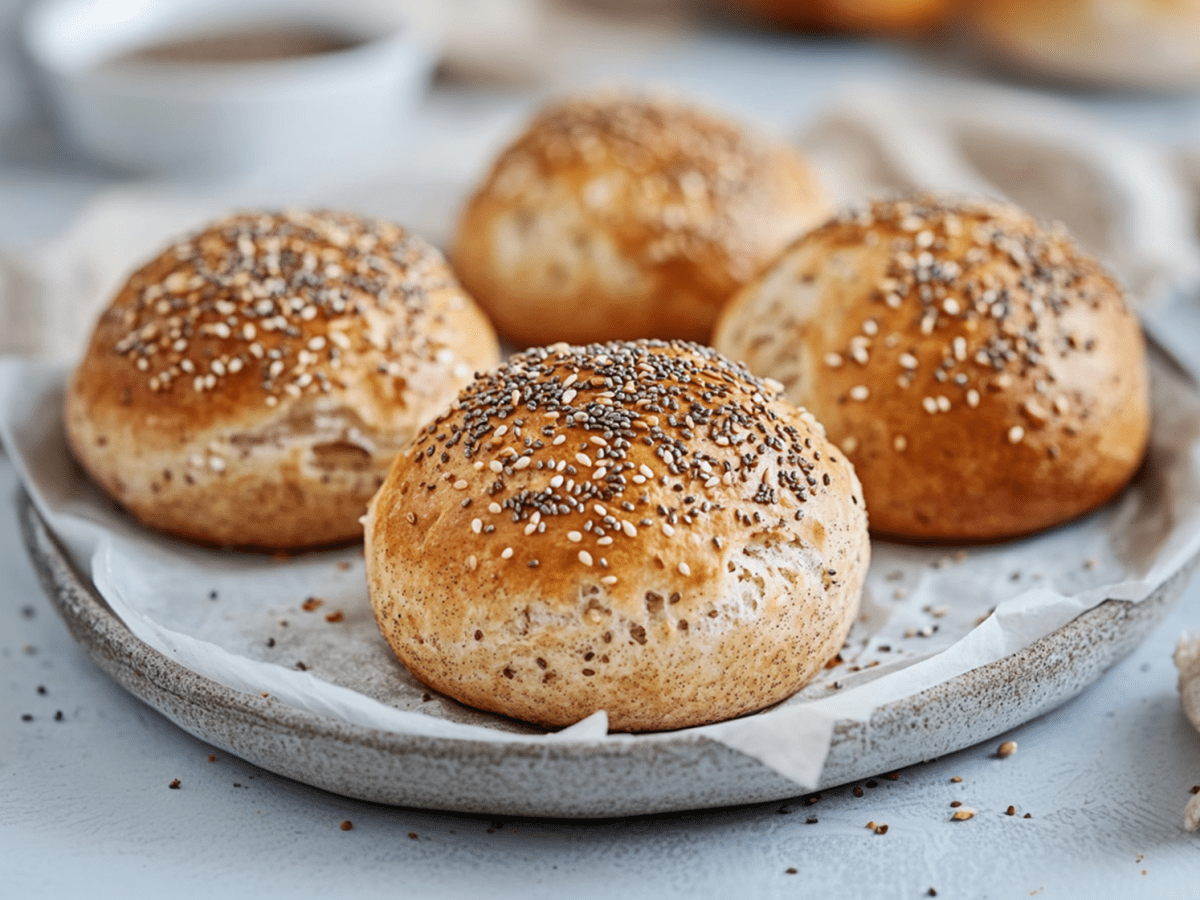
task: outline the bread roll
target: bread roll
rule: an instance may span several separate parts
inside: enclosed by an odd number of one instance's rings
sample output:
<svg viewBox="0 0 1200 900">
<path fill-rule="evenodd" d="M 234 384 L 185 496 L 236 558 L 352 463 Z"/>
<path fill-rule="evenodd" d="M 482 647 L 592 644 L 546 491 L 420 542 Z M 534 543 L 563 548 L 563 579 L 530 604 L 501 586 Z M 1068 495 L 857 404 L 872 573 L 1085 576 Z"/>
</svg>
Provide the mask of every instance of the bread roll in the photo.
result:
<svg viewBox="0 0 1200 900">
<path fill-rule="evenodd" d="M 503 152 L 467 206 L 458 231 L 453 260 L 464 284 L 489 314 L 501 334 L 521 346 L 564 340 L 577 343 L 634 338 L 679 338 L 706 341 L 720 306 L 791 240 L 831 211 L 810 169 L 794 150 L 682 103 L 621 94 L 598 94 L 567 99 L 544 110 L 515 142 Z"/>
<path fill-rule="evenodd" d="M 941 24 L 955 5 L 955 0 L 736 0 L 739 4 L 775 22 L 788 27 L 828 29 L 843 31 L 914 32 L 928 30 Z"/>
<path fill-rule="evenodd" d="M 399 456 L 365 521 L 367 580 L 380 629 L 405 665 L 426 684 L 472 706 L 552 727 L 568 725 L 602 708 L 616 731 L 672 729 L 724 719 L 769 706 L 796 691 L 840 649 L 855 615 L 869 558 L 865 510 L 854 470 L 810 415 L 786 403 L 773 385 L 759 381 L 707 348 L 685 343 L 641 342 L 528 350 L 478 379 Z"/>
<path fill-rule="evenodd" d="M 874 532 L 913 539 L 994 540 L 1044 529 L 1090 511 L 1116 494 L 1138 468 L 1147 446 L 1149 426 L 1148 376 L 1140 327 L 1113 279 L 1060 230 L 1048 230 L 1015 208 L 989 202 L 922 196 L 878 202 L 838 217 L 795 243 L 771 268 L 733 300 L 715 329 L 714 346 L 758 373 L 781 381 L 790 399 L 811 409 L 854 463 L 862 480 Z"/>
<path fill-rule="evenodd" d="M 230 216 L 169 248 L 130 277 L 96 327 L 84 359 L 69 382 L 65 407 L 67 436 L 77 458 L 100 485 L 144 524 L 200 543 L 290 550 L 349 540 L 360 534 L 359 520 L 397 451 L 480 370 L 498 362 L 498 347 L 490 324 L 460 288 L 439 252 L 393 223 L 340 213 L 261 213 Z"/>
<path fill-rule="evenodd" d="M 984 43 L 1021 70 L 1068 80 L 1121 87 L 1169 89 L 1191 86 L 1200 81 L 1200 0 L 979 0 L 966 6 Z"/>
</svg>

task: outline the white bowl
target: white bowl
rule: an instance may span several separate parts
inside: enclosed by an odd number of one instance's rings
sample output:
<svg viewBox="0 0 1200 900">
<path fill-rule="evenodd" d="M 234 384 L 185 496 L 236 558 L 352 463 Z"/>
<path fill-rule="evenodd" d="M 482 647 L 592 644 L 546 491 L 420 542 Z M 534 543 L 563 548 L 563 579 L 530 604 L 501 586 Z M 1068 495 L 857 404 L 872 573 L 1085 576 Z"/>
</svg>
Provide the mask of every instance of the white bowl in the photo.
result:
<svg viewBox="0 0 1200 900">
<path fill-rule="evenodd" d="M 105 163 L 130 172 L 182 175 L 211 175 L 274 168 L 292 169 L 394 140 L 403 121 L 427 88 L 435 57 L 432 45 L 397 15 L 394 3 L 348 0 L 335 4 L 311 0 L 38 0 L 22 24 L 27 53 L 42 74 L 61 127 L 69 141 Z M 352 46 L 330 52 L 267 60 L 192 63 L 139 61 L 129 55 L 169 41 L 283 27 L 337 34 Z"/>
</svg>

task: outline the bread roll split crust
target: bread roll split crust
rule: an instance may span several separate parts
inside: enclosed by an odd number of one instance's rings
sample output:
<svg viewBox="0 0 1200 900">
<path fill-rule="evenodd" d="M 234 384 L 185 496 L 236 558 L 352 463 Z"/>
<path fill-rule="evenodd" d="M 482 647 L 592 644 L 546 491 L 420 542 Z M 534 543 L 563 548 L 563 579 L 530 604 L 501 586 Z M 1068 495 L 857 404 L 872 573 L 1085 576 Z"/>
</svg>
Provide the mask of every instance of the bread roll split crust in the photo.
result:
<svg viewBox="0 0 1200 900">
<path fill-rule="evenodd" d="M 706 340 L 721 305 L 796 236 L 832 211 L 806 162 L 789 146 L 750 133 L 743 127 L 677 101 L 619 93 L 602 93 L 566 99 L 545 109 L 498 159 L 468 204 L 460 223 L 454 254 L 456 271 L 504 336 L 522 346 L 565 340 L 575 343 L 642 338 Z"/>
<path fill-rule="evenodd" d="M 732 301 L 715 330 L 714 346 L 783 384 L 789 398 L 811 410 L 857 466 L 875 533 L 925 540 L 996 540 L 1044 529 L 1090 511 L 1111 498 L 1127 483 L 1144 457 L 1149 435 L 1149 384 L 1142 333 L 1118 286 L 1094 259 L 1077 249 L 1062 229 L 1046 229 L 1012 206 L 973 200 L 923 196 L 877 202 L 839 216 L 795 243 L 773 266 Z"/>
<path fill-rule="evenodd" d="M 393 223 L 334 212 L 260 213 L 232 215 L 173 245 L 132 275 L 102 317 L 68 388 L 65 407 L 67 434 L 76 457 L 103 488 L 145 525 L 206 544 L 292 549 L 350 540 L 362 533 L 358 521 L 398 450 L 480 370 L 498 362 L 498 348 L 490 324 L 461 289 L 439 252 Z"/>
<path fill-rule="evenodd" d="M 615 731 L 672 729 L 725 719 L 774 704 L 793 693 L 837 653 L 855 616 L 869 557 L 865 510 L 854 470 L 810 415 L 785 402 L 776 389 L 704 347 L 680 342 L 641 342 L 528 350 L 477 380 L 398 457 L 365 523 L 367 576 L 379 627 L 404 664 L 423 682 L 469 705 L 551 727 L 568 725 L 604 708 Z"/>
</svg>

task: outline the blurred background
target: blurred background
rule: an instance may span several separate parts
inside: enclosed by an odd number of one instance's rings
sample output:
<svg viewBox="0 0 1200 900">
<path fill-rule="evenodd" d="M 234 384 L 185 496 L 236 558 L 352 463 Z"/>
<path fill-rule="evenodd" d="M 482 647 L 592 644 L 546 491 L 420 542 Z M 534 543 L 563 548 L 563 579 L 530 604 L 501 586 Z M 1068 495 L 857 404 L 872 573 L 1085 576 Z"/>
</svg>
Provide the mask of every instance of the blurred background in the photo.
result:
<svg viewBox="0 0 1200 900">
<path fill-rule="evenodd" d="M 444 245 L 463 200 L 500 148 L 547 98 L 597 86 L 621 86 L 679 95 L 794 141 L 808 152 L 833 195 L 843 203 L 881 190 L 915 186 L 1006 195 L 1043 216 L 1062 219 L 1121 275 L 1154 316 L 1188 314 L 1200 270 L 1194 214 L 1200 169 L 1200 0 L 545 0 L 0 0 L 0 349 L 63 356 L 79 346 L 94 308 L 122 272 L 177 231 L 235 206 L 327 203 L 390 216 Z"/>
</svg>

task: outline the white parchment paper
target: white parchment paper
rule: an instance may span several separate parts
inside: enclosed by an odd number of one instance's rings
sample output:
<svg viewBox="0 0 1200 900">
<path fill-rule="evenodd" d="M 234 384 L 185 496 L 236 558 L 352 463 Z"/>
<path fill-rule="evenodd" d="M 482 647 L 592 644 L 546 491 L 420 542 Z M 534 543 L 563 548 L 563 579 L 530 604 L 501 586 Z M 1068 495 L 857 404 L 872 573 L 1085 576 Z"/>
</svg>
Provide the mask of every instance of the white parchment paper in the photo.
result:
<svg viewBox="0 0 1200 900">
<path fill-rule="evenodd" d="M 502 741 L 653 741 L 657 735 L 609 735 L 601 712 L 555 735 L 467 708 L 422 687 L 398 662 L 374 627 L 359 547 L 283 558 L 202 550 L 146 531 L 127 518 L 90 484 L 68 454 L 60 425 L 63 364 L 0 359 L 0 437 L 41 514 L 131 633 L 188 668 L 237 690 L 269 694 L 279 702 L 373 728 L 434 737 Z M 838 720 L 867 720 L 871 711 L 1018 651 L 1108 598 L 1140 601 L 1200 551 L 1200 396 L 1189 379 L 1160 357 L 1154 363 L 1154 427 L 1149 460 L 1131 488 L 1106 508 L 1078 522 L 1034 538 L 982 548 L 923 548 L 875 542 L 861 615 L 838 662 L 787 702 L 757 715 L 692 730 L 763 761 L 804 788 L 816 786 Z M 856 87 L 807 130 L 803 141 L 838 199 L 852 199 L 884 188 L 919 187 L 1013 195 L 1040 215 L 1061 218 L 1126 279 L 1185 364 L 1194 356 L 1169 302 L 1195 286 L 1200 257 L 1191 233 L 1191 194 L 1159 153 L 1116 136 L 1054 104 L 996 92 L 905 93 L 884 85 Z M 254 191 L 204 196 L 149 187 L 103 195 L 60 240 L 31 254 L 0 254 L 0 319 L 8 324 L 0 348 L 34 350 L 58 360 L 75 358 L 95 315 L 124 273 L 175 235 L 235 206 L 262 203 L 325 204 L 390 216 L 444 244 L 473 176 L 458 161 L 442 173 L 364 172 L 360 180 L 267 198 Z"/>
<path fill-rule="evenodd" d="M 282 703 L 363 726 L 431 737 L 501 741 L 586 740 L 655 740 L 655 735 L 609 735 L 601 712 L 553 736 L 514 721 L 469 709 L 422 686 L 400 665 L 376 629 L 365 585 L 361 546 L 283 557 L 202 549 L 149 532 L 124 515 L 88 481 L 67 451 L 60 420 L 65 369 L 53 364 L 7 359 L 0 362 L 0 437 L 44 519 L 120 619 L 143 641 L 193 671 L 237 690 L 268 694 Z M 1140 601 L 1200 551 L 1200 396 L 1188 378 L 1159 360 L 1154 365 L 1154 428 L 1149 459 L 1134 483 L 1117 501 L 1083 520 L 1030 539 L 985 547 L 929 548 L 875 542 L 861 614 L 837 663 L 789 700 L 767 712 L 692 730 L 763 761 L 804 788 L 816 786 L 837 720 L 867 720 L 873 710 L 1020 650 L 1108 598 Z"/>
</svg>

